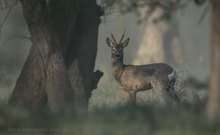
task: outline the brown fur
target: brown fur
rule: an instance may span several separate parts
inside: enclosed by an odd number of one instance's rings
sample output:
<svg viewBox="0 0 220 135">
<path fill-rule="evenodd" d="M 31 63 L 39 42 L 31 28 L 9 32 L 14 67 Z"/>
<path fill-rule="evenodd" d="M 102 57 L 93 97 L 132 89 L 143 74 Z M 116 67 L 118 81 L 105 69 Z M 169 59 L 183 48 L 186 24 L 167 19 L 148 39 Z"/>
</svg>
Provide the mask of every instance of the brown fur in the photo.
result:
<svg viewBox="0 0 220 135">
<path fill-rule="evenodd" d="M 163 98 L 167 101 L 170 99 L 172 99 L 177 102 L 179 102 L 179 98 L 178 97 L 174 91 L 175 77 L 171 78 L 168 77 L 174 72 L 175 72 L 173 68 L 170 66 L 166 64 L 162 63 L 157 63 L 145 65 L 125 65 L 123 62 L 123 48 L 126 47 L 129 41 L 129 38 L 123 42 L 122 43 L 122 38 L 118 44 L 116 41 L 113 35 L 112 34 L 113 41 L 108 38 L 106 39 L 107 43 L 112 49 L 112 69 L 113 75 L 118 83 L 121 87 L 121 88 L 127 92 L 128 92 L 129 96 L 130 102 L 135 104 L 136 102 L 136 93 L 140 91 L 143 91 L 148 90 L 153 88 L 155 90 L 159 92 Z"/>
</svg>

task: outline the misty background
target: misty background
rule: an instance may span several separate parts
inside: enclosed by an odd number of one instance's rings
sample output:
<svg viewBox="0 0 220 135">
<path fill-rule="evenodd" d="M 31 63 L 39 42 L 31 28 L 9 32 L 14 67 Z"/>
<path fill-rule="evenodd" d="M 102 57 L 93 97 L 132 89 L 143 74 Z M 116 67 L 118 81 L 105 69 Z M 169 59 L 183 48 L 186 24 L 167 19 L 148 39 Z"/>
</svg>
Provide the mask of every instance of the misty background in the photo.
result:
<svg viewBox="0 0 220 135">
<path fill-rule="evenodd" d="M 90 107 L 113 106 L 127 102 L 126 93 L 118 88 L 116 83 L 111 73 L 111 49 L 106 44 L 106 37 L 110 36 L 111 32 L 115 34 L 115 36 L 118 40 L 126 29 L 126 37 L 130 37 L 130 42 L 124 51 L 124 60 L 125 64 L 144 64 L 156 62 L 165 62 L 181 70 L 181 72 L 186 72 L 188 76 L 192 76 L 201 81 L 206 82 L 209 74 L 209 60 L 210 34 L 210 16 L 209 11 L 202 21 L 200 21 L 201 16 L 207 5 L 205 3 L 202 8 L 192 3 L 184 9 L 175 13 L 169 21 L 164 21 L 155 23 L 154 18 L 158 15 L 160 11 L 154 15 L 147 21 L 140 24 L 138 22 L 137 14 L 133 13 L 121 14 L 117 11 L 114 11 L 110 14 L 102 17 L 102 22 L 99 27 L 98 52 L 96 62 L 96 69 L 102 70 L 104 74 L 98 86 L 98 89 L 94 90 L 90 102 Z M 29 33 L 22 13 L 21 5 L 17 4 L 12 10 L 1 30 L 0 37 L 0 100 L 5 103 L 6 103 L 15 85 L 17 79 L 28 54 L 31 43 L 28 39 L 22 37 L 21 35 L 29 37 Z M 147 91 L 139 94 L 138 102 L 143 102 L 147 98 L 151 98 L 151 91 Z M 205 90 L 198 90 L 195 92 L 200 98 L 204 98 L 201 93 Z M 6 11 L 0 13 L 1 15 L 1 24 L 3 21 L 3 17 L 6 16 Z M 190 88 L 190 92 L 196 91 Z"/>
</svg>

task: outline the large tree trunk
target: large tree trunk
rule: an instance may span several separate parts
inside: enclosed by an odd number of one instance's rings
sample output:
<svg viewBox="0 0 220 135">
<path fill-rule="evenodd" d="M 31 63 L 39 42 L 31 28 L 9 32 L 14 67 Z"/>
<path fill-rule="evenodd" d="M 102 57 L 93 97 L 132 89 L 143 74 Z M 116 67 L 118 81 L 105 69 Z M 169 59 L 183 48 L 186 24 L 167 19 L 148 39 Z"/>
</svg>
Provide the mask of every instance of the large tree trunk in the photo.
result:
<svg viewBox="0 0 220 135">
<path fill-rule="evenodd" d="M 71 81 L 71 85 L 74 90 L 75 94 L 75 105 L 78 107 L 87 106 L 88 104 L 88 99 L 90 98 L 93 87 L 96 87 L 94 82 L 96 79 L 98 74 L 98 79 L 101 75 L 103 75 L 98 72 L 93 73 L 97 51 L 98 25 L 99 27 L 100 21 L 99 17 L 97 14 L 97 7 L 95 3 L 95 0 L 89 0 L 86 2 L 82 2 L 80 10 L 80 16 L 77 17 L 76 26 L 74 30 L 73 29 L 72 45 L 67 49 L 67 53 L 68 52 L 66 57 L 67 61 L 67 65 L 69 76 Z M 93 9 L 89 12 L 88 9 Z"/>
<path fill-rule="evenodd" d="M 209 87 L 207 105 L 207 115 L 208 119 L 212 121 L 219 117 L 220 109 L 220 1 L 218 0 L 212 0 L 212 23 L 213 37 L 213 41 L 211 49 L 211 55 L 210 62 L 211 60 L 210 74 Z"/>
<path fill-rule="evenodd" d="M 48 105 L 51 110 L 56 111 L 62 110 L 67 108 L 73 110 L 74 104 L 80 107 L 87 107 L 89 98 L 93 89 L 96 88 L 98 81 L 102 75 L 101 71 L 93 72 L 94 68 L 97 50 L 97 42 L 98 28 L 100 21 L 99 16 L 99 11 L 95 0 L 67 0 L 65 1 L 55 0 L 47 2 L 46 0 L 22 0 L 21 3 L 23 8 L 23 12 L 31 35 L 32 46 L 27 60 L 23 68 L 9 102 L 10 104 L 26 106 L 32 109 L 39 109 Z"/>
</svg>

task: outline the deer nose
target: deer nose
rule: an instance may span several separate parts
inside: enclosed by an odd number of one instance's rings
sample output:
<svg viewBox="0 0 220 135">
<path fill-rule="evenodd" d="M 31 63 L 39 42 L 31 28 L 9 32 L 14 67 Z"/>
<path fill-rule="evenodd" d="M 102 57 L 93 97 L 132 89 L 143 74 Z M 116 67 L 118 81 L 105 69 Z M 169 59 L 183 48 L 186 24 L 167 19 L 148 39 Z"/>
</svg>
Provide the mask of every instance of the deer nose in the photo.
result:
<svg viewBox="0 0 220 135">
<path fill-rule="evenodd" d="M 119 54 L 114 55 L 118 58 L 119 56 L 120 58 L 120 54 Z"/>
</svg>

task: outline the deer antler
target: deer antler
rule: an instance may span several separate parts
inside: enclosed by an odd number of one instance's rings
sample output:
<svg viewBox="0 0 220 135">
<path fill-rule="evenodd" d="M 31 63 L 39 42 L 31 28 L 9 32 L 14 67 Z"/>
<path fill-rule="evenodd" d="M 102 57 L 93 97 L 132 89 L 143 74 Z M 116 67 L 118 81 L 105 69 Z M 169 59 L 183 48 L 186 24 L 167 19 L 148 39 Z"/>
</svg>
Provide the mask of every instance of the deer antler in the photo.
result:
<svg viewBox="0 0 220 135">
<path fill-rule="evenodd" d="M 120 43 L 122 43 L 123 40 L 125 35 L 125 29 L 124 32 L 119 42 Z"/>
<path fill-rule="evenodd" d="M 115 44 L 117 44 L 117 42 L 113 34 L 111 32 L 111 36 Z"/>
</svg>

